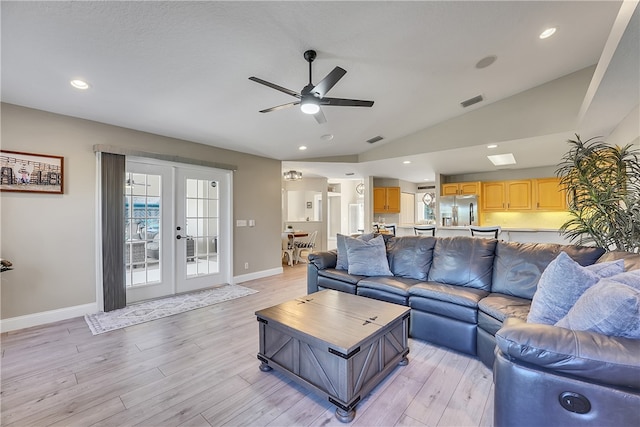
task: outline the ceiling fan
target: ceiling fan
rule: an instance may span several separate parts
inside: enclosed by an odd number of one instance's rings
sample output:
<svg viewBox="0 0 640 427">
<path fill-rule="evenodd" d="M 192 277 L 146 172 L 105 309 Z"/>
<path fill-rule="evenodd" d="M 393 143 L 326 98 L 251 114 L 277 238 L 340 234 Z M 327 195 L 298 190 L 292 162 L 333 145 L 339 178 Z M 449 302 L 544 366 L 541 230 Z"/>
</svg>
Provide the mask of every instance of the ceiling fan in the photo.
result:
<svg viewBox="0 0 640 427">
<path fill-rule="evenodd" d="M 293 102 L 273 107 L 259 111 L 265 113 L 282 109 L 297 105 L 300 105 L 302 112 L 313 115 L 319 124 L 325 123 L 326 119 L 320 106 L 345 106 L 370 107 L 375 103 L 371 101 L 357 100 L 325 97 L 326 93 L 346 74 L 346 70 L 336 66 L 324 79 L 314 86 L 312 83 L 312 63 L 316 57 L 316 52 L 313 50 L 308 50 L 304 52 L 304 58 L 309 64 L 309 83 L 299 93 L 256 77 L 249 77 L 249 79 L 297 98 L 299 99 Z"/>
</svg>

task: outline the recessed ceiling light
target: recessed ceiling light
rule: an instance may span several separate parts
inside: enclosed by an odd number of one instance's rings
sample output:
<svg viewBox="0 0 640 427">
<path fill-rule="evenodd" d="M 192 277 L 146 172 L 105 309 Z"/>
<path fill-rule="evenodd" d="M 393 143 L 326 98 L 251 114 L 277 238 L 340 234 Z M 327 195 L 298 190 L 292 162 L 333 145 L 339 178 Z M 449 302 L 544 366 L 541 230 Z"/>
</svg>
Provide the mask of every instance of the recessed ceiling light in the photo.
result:
<svg viewBox="0 0 640 427">
<path fill-rule="evenodd" d="M 75 79 L 70 81 L 70 84 L 74 87 L 81 90 L 85 90 L 89 88 L 90 87 L 88 83 L 82 80 L 78 79 Z"/>
<path fill-rule="evenodd" d="M 498 145 L 496 144 L 489 144 L 491 145 L 487 145 L 488 150 L 489 149 L 493 149 L 498 147 Z"/>
<path fill-rule="evenodd" d="M 409 164 L 412 162 L 408 160 L 406 160 L 402 162 L 404 163 L 402 164 Z"/>
<path fill-rule="evenodd" d="M 515 158 L 512 153 L 506 153 L 508 154 L 492 155 L 487 156 L 490 161 L 496 166 L 502 166 L 516 164 L 516 162 Z"/>
<path fill-rule="evenodd" d="M 334 135 L 330 134 L 325 134 L 320 137 L 320 138 L 325 141 L 329 141 L 333 139 L 334 137 Z"/>
<path fill-rule="evenodd" d="M 551 27 L 546 29 L 539 35 L 540 40 L 541 39 L 545 39 L 552 36 L 556 31 L 556 29 L 555 27 Z"/>
<path fill-rule="evenodd" d="M 299 146 L 298 149 L 302 151 L 306 150 L 307 148 L 306 146 L 302 145 L 303 146 Z"/>
</svg>

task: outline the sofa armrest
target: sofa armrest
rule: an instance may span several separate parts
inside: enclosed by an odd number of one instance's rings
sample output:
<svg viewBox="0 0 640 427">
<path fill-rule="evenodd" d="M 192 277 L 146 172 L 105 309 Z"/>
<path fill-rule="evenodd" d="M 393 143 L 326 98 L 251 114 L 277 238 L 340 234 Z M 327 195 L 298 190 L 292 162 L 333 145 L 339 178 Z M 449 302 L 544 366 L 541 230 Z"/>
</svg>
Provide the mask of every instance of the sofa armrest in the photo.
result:
<svg viewBox="0 0 640 427">
<path fill-rule="evenodd" d="M 318 271 L 330 268 L 335 268 L 337 261 L 337 250 L 330 250 L 332 251 L 320 252 L 313 252 L 308 255 L 307 276 L 307 293 L 310 294 L 317 292 L 319 290 L 318 285 Z"/>
<path fill-rule="evenodd" d="M 599 383 L 640 389 L 640 340 L 606 336 L 601 334 L 583 331 L 575 331 L 550 325 L 527 323 L 521 319 L 509 318 L 496 334 L 497 347 L 507 358 L 515 361 L 537 366 L 545 370 L 564 374 Z"/>
<path fill-rule="evenodd" d="M 313 252 L 308 255 L 308 262 L 314 264 L 317 269 L 321 270 L 329 268 L 335 268 L 337 261 L 337 250 L 330 250 L 332 251 L 320 252 Z"/>
</svg>

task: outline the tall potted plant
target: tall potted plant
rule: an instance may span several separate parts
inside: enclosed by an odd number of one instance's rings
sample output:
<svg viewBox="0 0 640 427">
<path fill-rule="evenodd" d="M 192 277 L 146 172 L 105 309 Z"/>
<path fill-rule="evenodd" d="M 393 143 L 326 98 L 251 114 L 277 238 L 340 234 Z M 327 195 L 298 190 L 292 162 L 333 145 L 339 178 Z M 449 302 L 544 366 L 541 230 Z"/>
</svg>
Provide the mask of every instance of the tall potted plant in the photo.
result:
<svg viewBox="0 0 640 427">
<path fill-rule="evenodd" d="M 622 147 L 609 145 L 597 138 L 592 138 L 583 142 L 577 134 L 575 140 L 567 140 L 571 148 L 563 157 L 556 171 L 562 186 L 567 190 L 570 219 L 561 226 L 560 231 L 573 242 L 580 244 L 595 244 L 607 250 L 623 250 L 631 252 L 640 252 L 640 163 L 638 159 L 638 151 L 630 145 Z"/>
</svg>

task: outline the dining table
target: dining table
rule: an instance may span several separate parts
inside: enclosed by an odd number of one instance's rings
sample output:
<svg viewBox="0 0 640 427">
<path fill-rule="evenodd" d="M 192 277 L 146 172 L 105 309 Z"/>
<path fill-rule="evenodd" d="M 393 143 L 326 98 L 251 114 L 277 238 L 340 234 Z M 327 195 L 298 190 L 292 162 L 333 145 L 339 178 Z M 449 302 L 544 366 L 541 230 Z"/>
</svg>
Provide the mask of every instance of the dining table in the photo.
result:
<svg viewBox="0 0 640 427">
<path fill-rule="evenodd" d="M 288 233 L 289 235 L 294 237 L 295 238 L 306 237 L 310 236 L 308 232 L 299 230 L 297 231 L 286 230 L 285 233 Z"/>
</svg>

